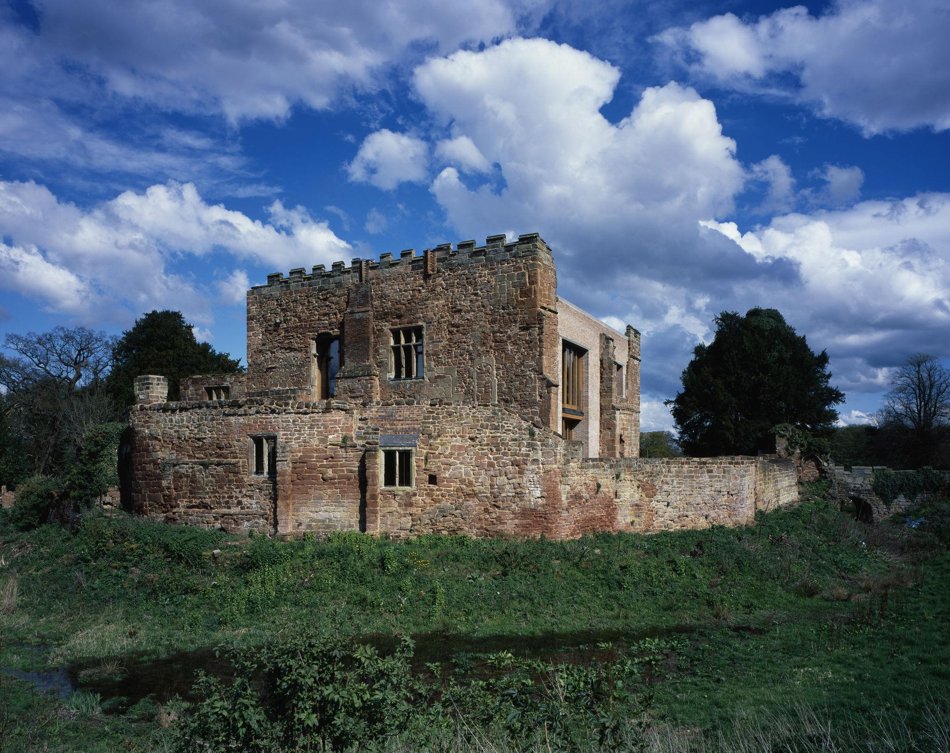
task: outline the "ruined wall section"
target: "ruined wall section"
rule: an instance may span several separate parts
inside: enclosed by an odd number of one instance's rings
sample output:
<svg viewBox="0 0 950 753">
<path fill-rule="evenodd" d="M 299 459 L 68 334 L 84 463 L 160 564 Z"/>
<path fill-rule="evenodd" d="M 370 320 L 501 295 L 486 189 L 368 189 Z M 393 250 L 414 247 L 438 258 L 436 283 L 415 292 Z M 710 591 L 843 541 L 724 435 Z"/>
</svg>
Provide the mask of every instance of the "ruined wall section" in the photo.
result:
<svg viewBox="0 0 950 753">
<path fill-rule="evenodd" d="M 130 418 L 133 431 L 131 507 L 135 512 L 170 522 L 194 524 L 240 532 L 289 533 L 308 531 L 358 530 L 360 519 L 360 451 L 351 440 L 356 432 L 355 414 L 349 410 L 325 410 L 321 403 L 286 403 L 255 399 L 223 405 L 203 401 L 170 403 L 133 407 Z M 276 466 L 259 476 L 252 472 L 254 436 L 276 439 Z"/>
<path fill-rule="evenodd" d="M 753 522 L 756 510 L 765 504 L 773 508 L 798 502 L 795 466 L 779 458 L 723 457 L 719 458 L 627 459 L 598 459 L 567 462 L 562 477 L 562 495 L 565 510 L 562 532 L 568 537 L 594 531 L 623 531 L 646 532 L 706 528 L 714 525 L 737 526 Z"/>
<path fill-rule="evenodd" d="M 441 246 L 419 255 L 406 250 L 397 258 L 383 253 L 378 263 L 355 259 L 349 268 L 338 262 L 328 273 L 321 265 L 306 275 L 302 269 L 292 270 L 289 277 L 269 275 L 268 285 L 252 289 L 248 295 L 248 395 L 285 393 L 298 399 L 307 399 L 310 380 L 310 340 L 319 333 L 342 334 L 345 356 L 352 354 L 346 322 L 367 332 L 353 334 L 353 340 L 368 344 L 366 370 L 357 369 L 361 393 L 343 383 L 354 368 L 353 358 L 344 357 L 341 384 L 346 398 L 363 402 L 399 400 L 420 401 L 438 399 L 453 403 L 503 405 L 526 417 L 541 417 L 549 385 L 543 345 L 545 312 L 556 314 L 556 275 L 550 251 L 538 235 L 523 235 L 514 243 L 505 243 L 505 236 L 491 236 L 481 248 L 470 242 Z M 391 329 L 419 325 L 424 328 L 425 379 L 390 380 Z"/>
<path fill-rule="evenodd" d="M 769 455 L 757 458 L 757 469 L 755 493 L 756 509 L 766 511 L 798 502 L 798 484 L 800 472 L 798 466 L 792 458 Z"/>
<path fill-rule="evenodd" d="M 244 531 L 296 534 L 349 530 L 388 535 L 444 534 L 538 536 L 561 539 L 599 531 L 656 531 L 751 523 L 756 509 L 777 507 L 797 501 L 796 470 L 790 460 L 769 458 L 643 459 L 581 460 L 570 443 L 501 407 L 396 401 L 375 405 L 250 399 L 216 406 L 205 402 L 144 405 L 132 409 L 134 483 L 132 499 L 134 510 L 162 520 Z M 394 442 L 413 451 L 413 485 L 409 488 L 385 488 L 382 484 L 382 454 Z M 276 439 L 276 463 L 273 474 L 253 475 L 251 444 L 254 435 Z"/>
<path fill-rule="evenodd" d="M 188 377 L 181 380 L 180 385 L 180 400 L 189 402 L 198 401 L 207 401 L 227 399 L 233 400 L 243 398 L 246 391 L 245 374 L 203 374 Z M 219 398 L 221 388 L 225 388 L 227 397 Z"/>
</svg>

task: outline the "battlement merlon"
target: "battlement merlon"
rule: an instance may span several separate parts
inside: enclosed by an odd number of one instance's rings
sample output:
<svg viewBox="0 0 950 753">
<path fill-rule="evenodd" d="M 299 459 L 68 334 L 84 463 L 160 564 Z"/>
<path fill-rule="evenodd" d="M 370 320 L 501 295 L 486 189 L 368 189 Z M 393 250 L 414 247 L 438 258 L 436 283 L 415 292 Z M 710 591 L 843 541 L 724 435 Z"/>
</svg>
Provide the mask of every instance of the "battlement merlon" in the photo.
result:
<svg viewBox="0 0 950 753">
<path fill-rule="evenodd" d="M 314 265 L 309 272 L 303 267 L 293 268 L 286 277 L 280 272 L 268 274 L 266 284 L 252 287 L 248 292 L 248 296 L 271 293 L 276 290 L 304 287 L 323 287 L 364 282 L 396 270 L 405 271 L 409 270 L 432 276 L 438 270 L 532 255 L 547 256 L 546 260 L 553 265 L 553 258 L 550 248 L 538 233 L 520 234 L 517 240 L 508 242 L 504 234 L 488 236 L 483 246 L 478 246 L 474 240 L 459 241 L 454 248 L 451 243 L 441 244 L 417 256 L 414 249 L 403 250 L 396 256 L 390 252 L 381 253 L 378 260 L 352 259 L 349 265 L 344 261 L 334 261 L 328 271 L 324 264 Z"/>
</svg>

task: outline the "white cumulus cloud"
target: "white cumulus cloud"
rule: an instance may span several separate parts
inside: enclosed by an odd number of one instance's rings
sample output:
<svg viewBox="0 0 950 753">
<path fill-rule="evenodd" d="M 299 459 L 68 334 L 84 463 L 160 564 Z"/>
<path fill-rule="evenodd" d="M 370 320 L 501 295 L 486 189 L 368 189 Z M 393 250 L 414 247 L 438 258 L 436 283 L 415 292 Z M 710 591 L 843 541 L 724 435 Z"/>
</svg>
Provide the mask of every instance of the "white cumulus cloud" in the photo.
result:
<svg viewBox="0 0 950 753">
<path fill-rule="evenodd" d="M 67 312 L 80 319 L 123 308 L 136 313 L 150 308 L 177 307 L 197 322 L 209 321 L 209 306 L 202 282 L 196 283 L 175 270 L 176 262 L 185 257 L 223 255 L 280 269 L 322 262 L 329 263 L 344 256 L 350 246 L 301 208 L 287 208 L 277 201 L 269 207 L 270 224 L 252 219 L 240 212 L 206 202 L 192 184 L 155 185 L 140 193 L 129 191 L 87 210 L 59 200 L 45 187 L 32 182 L 0 182 L 0 235 L 13 241 L 0 247 L 0 262 L 5 272 L 0 285 L 45 300 L 52 310 Z M 235 286 L 247 287 L 247 274 L 237 271 L 217 287 L 220 293 L 234 295 Z"/>
<path fill-rule="evenodd" d="M 382 129 L 373 133 L 366 137 L 353 160 L 347 167 L 348 177 L 355 182 L 365 182 L 385 190 L 393 189 L 403 182 L 422 182 L 427 178 L 428 144 L 419 138 Z"/>
<path fill-rule="evenodd" d="M 446 58 L 433 59 L 416 70 L 414 80 L 419 96 L 438 122 L 450 125 L 453 140 L 467 139 L 488 163 L 497 164 L 504 182 L 503 189 L 468 184 L 455 166 L 444 167 L 430 187 L 455 227 L 464 235 L 483 233 L 485 228 L 541 229 L 566 254 L 597 254 L 604 240 L 629 247 L 631 237 L 640 237 L 637 255 L 666 264 L 667 251 L 651 244 L 657 235 L 668 232 L 696 239 L 695 221 L 727 211 L 743 182 L 743 169 L 734 156 L 735 143 L 723 135 L 712 104 L 690 89 L 673 84 L 646 90 L 630 114 L 619 123 L 611 123 L 599 111 L 611 98 L 620 76 L 616 68 L 583 52 L 544 40 L 514 39 L 480 52 L 460 51 Z"/>
<path fill-rule="evenodd" d="M 830 5 L 823 15 L 813 16 L 803 5 L 782 9 L 753 21 L 740 19 L 729 13 L 663 32 L 657 38 L 676 52 L 695 73 L 736 88 L 780 92 L 813 106 L 819 114 L 852 123 L 868 135 L 889 131 L 904 131 L 926 126 L 938 132 L 950 128 L 950 46 L 946 42 L 950 21 L 950 6 L 943 0 L 843 0 Z M 789 89 L 787 79 L 795 83 Z"/>
<path fill-rule="evenodd" d="M 950 194 L 924 194 L 900 200 L 863 202 L 844 209 L 776 217 L 767 225 L 742 234 L 734 223 L 704 223 L 727 236 L 760 261 L 783 259 L 794 264 L 800 275 L 801 287 L 768 292 L 775 306 L 792 312 L 808 333 L 842 359 L 855 356 L 877 365 L 900 363 L 909 352 L 934 352 L 941 356 L 950 355 L 950 217 Z M 864 387 L 880 389 L 881 371 Z"/>
<path fill-rule="evenodd" d="M 249 3 L 238 0 L 203 1 L 183 0 L 123 0 L 120 10 L 112 0 L 42 0 L 35 43 L 55 51 L 61 59 L 76 64 L 101 77 L 111 91 L 127 97 L 147 99 L 173 109 L 223 112 L 233 121 L 250 118 L 284 118 L 295 103 L 324 109 L 350 88 L 374 89 L 385 69 L 421 45 L 437 51 L 449 51 L 465 41 L 482 42 L 515 32 L 519 18 L 542 2 L 483 0 L 462 5 L 434 0 L 355 0 L 343 3 L 326 0 L 288 0 L 278 3 Z"/>
<path fill-rule="evenodd" d="M 484 173 L 490 171 L 491 165 L 471 139 L 466 136 L 459 136 L 454 138 L 440 141 L 436 146 L 436 155 L 445 162 L 456 166 L 466 171 L 477 173 Z"/>
</svg>

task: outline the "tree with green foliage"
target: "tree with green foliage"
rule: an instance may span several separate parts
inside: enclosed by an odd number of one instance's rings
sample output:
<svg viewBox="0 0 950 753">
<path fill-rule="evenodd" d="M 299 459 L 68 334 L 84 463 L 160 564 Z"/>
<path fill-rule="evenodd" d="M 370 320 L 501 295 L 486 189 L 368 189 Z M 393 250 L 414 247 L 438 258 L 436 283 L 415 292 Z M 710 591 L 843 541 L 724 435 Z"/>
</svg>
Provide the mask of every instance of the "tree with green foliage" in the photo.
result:
<svg viewBox="0 0 950 753">
<path fill-rule="evenodd" d="M 653 431 L 640 433 L 640 457 L 647 458 L 670 458 L 682 456 L 682 452 L 674 434 L 669 431 Z"/>
<path fill-rule="evenodd" d="M 680 446 L 688 456 L 711 456 L 729 454 L 754 454 L 769 446 L 773 427 L 787 423 L 801 430 L 820 435 L 830 433 L 838 416 L 833 406 L 844 400 L 844 394 L 831 385 L 827 352 L 815 354 L 776 309 L 753 308 L 745 316 L 725 311 L 715 318 L 717 329 L 713 342 L 695 347 L 693 359 L 682 374 L 683 389 L 669 404 L 679 433 Z"/>
<path fill-rule="evenodd" d="M 240 370 L 240 362 L 227 354 L 217 352 L 209 344 L 197 342 L 192 328 L 180 312 L 164 310 L 151 312 L 138 319 L 133 327 L 124 333 L 115 346 L 113 353 L 115 363 L 108 381 L 109 390 L 116 400 L 126 406 L 134 404 L 134 381 L 137 376 L 148 374 L 162 375 L 169 379 L 169 398 L 173 400 L 179 397 L 181 379 L 192 375 L 208 373 L 233 373 Z"/>
</svg>

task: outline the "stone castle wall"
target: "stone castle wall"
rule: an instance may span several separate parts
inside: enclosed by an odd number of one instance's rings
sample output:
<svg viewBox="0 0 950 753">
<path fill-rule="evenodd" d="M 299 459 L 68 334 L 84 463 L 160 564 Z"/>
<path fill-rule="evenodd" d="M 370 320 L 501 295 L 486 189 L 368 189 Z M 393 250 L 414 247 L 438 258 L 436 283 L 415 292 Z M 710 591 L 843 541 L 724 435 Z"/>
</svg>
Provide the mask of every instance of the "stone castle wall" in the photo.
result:
<svg viewBox="0 0 950 753">
<path fill-rule="evenodd" d="M 350 530 L 400 536 L 434 533 L 486 536 L 505 535 L 569 538 L 596 531 L 655 531 L 750 523 L 759 507 L 776 507 L 798 500 L 794 463 L 774 458 L 656 459 L 630 458 L 583 460 L 577 445 L 498 406 L 392 403 L 369 406 L 249 399 L 222 408 L 210 402 L 160 404 L 135 408 L 131 417 L 136 441 L 135 495 L 137 512 L 163 520 L 242 530 L 288 534 Z M 414 451 L 414 486 L 408 489 L 387 489 L 380 484 L 381 444 L 394 440 Z M 250 436 L 273 435 L 278 439 L 275 474 L 252 475 Z"/>
<path fill-rule="evenodd" d="M 165 521 L 288 535 L 349 530 L 400 536 L 428 533 L 569 537 L 595 531 L 649 531 L 749 523 L 758 506 L 787 504 L 797 498 L 793 467 L 778 461 L 747 458 L 639 460 L 640 338 L 633 326 L 621 335 L 556 297 L 556 271 L 550 250 L 538 235 L 522 235 L 513 243 L 492 235 L 481 248 L 473 242 L 380 258 L 273 275 L 248 293 L 248 370 L 246 376 L 203 375 L 182 381 L 180 402 L 168 403 L 166 379 L 145 375 L 135 382 L 139 404 L 131 410 L 130 474 L 122 502 L 128 509 Z M 585 348 L 585 422 L 577 443 L 561 437 L 561 338 Z M 392 332 L 403 327 L 422 328 L 425 378 L 392 379 Z M 384 484 L 384 458 L 395 447 L 412 453 L 412 482 L 397 488 Z M 324 348 L 337 339 L 341 351 L 333 396 L 321 400 Z M 585 460 L 591 453 L 608 459 Z"/>
<path fill-rule="evenodd" d="M 292 270 L 289 276 L 271 275 L 266 285 L 248 291 L 248 364 L 247 387 L 249 396 L 285 389 L 299 399 L 310 399 L 311 369 L 310 343 L 319 336 L 343 337 L 342 367 L 337 379 L 337 397 L 353 401 L 441 399 L 453 403 L 500 404 L 530 418 L 544 415 L 551 385 L 557 383 L 557 359 L 546 364 L 542 344 L 545 315 L 556 315 L 556 274 L 550 250 L 537 235 L 526 235 L 507 245 L 504 236 L 489 236 L 485 246 L 477 248 L 473 242 L 442 246 L 418 256 L 408 250 L 396 259 L 385 253 L 378 263 L 355 259 L 349 268 L 340 263 L 327 272 L 321 265 L 306 275 L 303 269 Z M 391 329 L 418 325 L 424 326 L 425 380 L 389 380 Z"/>
</svg>

